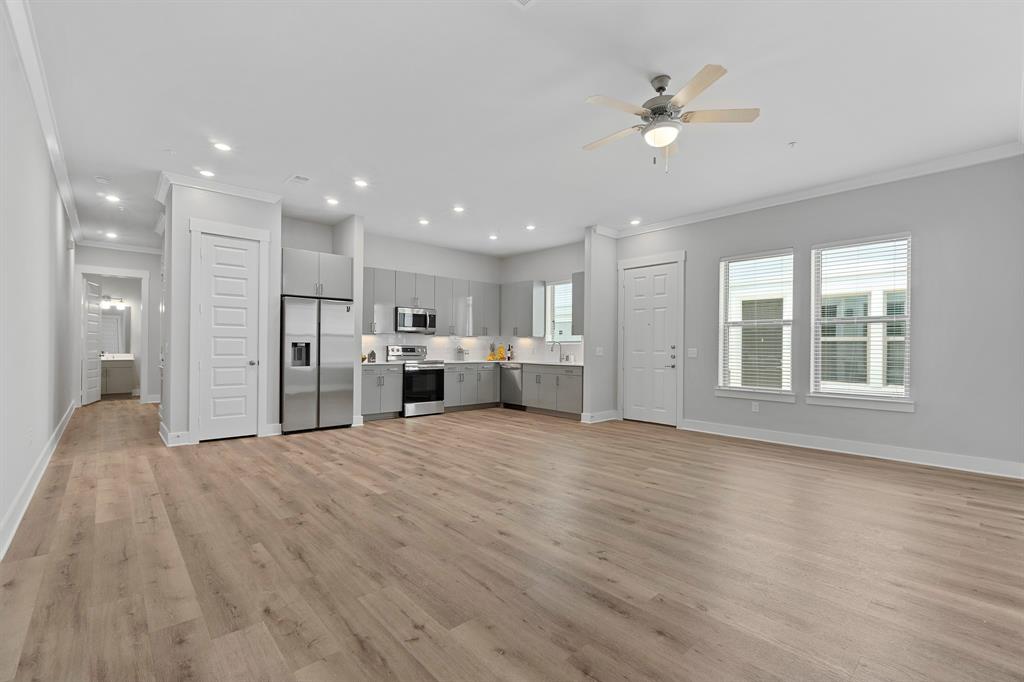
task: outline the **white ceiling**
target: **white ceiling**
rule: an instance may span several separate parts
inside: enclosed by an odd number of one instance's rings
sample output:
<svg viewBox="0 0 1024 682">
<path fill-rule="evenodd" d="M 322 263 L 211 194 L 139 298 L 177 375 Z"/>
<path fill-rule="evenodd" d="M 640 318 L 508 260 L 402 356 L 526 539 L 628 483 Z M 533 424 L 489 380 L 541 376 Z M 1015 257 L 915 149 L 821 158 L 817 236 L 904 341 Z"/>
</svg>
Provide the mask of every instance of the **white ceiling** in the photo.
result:
<svg viewBox="0 0 1024 682">
<path fill-rule="evenodd" d="M 587 224 L 624 228 L 634 216 L 647 224 L 922 161 L 1018 141 L 1021 131 L 1024 3 L 592 3 L 502 0 L 483 2 L 90 2 L 50 0 L 31 4 L 40 53 L 86 239 L 112 227 L 126 244 L 159 245 L 153 230 L 160 208 L 153 196 L 161 169 L 195 176 L 197 167 L 213 169 L 217 181 L 283 194 L 285 215 L 329 223 L 356 212 L 373 232 L 484 253 L 511 254 L 578 240 Z M 694 108 L 762 107 L 762 117 L 753 125 L 694 125 L 685 127 L 668 176 L 637 136 L 593 152 L 582 152 L 581 145 L 635 122 L 632 116 L 583 104 L 585 96 L 600 93 L 639 103 L 653 95 L 647 80 L 664 71 L 678 88 L 705 63 L 723 63 L 730 72 L 695 101 Z M 122 197 L 123 212 L 96 195 L 110 190 Z M 304 187 L 284 184 L 293 173 L 312 178 Z M 211 138 L 233 144 L 230 154 L 211 149 Z M 371 188 L 360 191 L 351 184 L 354 176 L 368 178 Z M 338 196 L 341 205 L 328 208 L 324 195 Z M 113 180 L 107 188 L 95 182 L 96 174 Z M 460 217 L 450 210 L 456 202 L 467 208 Z"/>
</svg>

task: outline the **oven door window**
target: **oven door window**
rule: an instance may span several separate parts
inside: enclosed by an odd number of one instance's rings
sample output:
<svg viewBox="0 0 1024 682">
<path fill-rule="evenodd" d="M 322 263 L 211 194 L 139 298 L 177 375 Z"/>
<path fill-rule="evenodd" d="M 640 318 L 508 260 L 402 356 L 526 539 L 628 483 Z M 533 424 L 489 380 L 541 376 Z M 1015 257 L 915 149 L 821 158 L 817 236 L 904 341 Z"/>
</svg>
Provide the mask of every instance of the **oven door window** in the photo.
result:
<svg viewBox="0 0 1024 682">
<path fill-rule="evenodd" d="M 404 402 L 423 402 L 440 401 L 444 399 L 443 390 L 444 385 L 442 369 L 431 370 L 406 371 L 404 375 L 403 390 Z"/>
<path fill-rule="evenodd" d="M 422 312 L 405 312 L 399 314 L 399 327 L 407 329 L 422 329 L 433 328 L 435 325 L 434 321 L 435 315 Z"/>
</svg>

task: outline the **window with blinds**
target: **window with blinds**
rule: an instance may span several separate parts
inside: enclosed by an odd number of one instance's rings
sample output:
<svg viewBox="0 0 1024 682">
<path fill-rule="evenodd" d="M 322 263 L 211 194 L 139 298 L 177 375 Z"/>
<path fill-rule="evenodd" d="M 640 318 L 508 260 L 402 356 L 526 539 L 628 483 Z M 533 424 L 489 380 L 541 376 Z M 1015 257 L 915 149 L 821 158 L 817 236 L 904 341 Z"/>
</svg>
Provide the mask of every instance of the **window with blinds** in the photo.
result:
<svg viewBox="0 0 1024 682">
<path fill-rule="evenodd" d="M 791 391 L 791 364 L 793 307 L 793 251 L 729 259 L 720 261 L 720 309 L 719 388 L 782 392 Z"/>
<path fill-rule="evenodd" d="M 572 334 L 572 281 L 546 284 L 546 342 L 582 342 L 582 336 Z"/>
<path fill-rule="evenodd" d="M 910 272 L 910 237 L 900 237 L 861 243 L 817 248 L 812 251 L 812 395 L 841 395 L 891 399 L 909 398 Z"/>
</svg>

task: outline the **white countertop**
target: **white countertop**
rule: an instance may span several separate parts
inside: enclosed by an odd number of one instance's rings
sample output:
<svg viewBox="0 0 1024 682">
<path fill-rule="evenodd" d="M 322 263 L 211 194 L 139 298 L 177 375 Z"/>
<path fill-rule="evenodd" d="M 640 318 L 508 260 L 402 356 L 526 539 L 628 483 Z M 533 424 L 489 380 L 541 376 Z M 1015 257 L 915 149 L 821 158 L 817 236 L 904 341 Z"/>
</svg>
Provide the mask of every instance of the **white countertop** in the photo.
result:
<svg viewBox="0 0 1024 682">
<path fill-rule="evenodd" d="M 510 362 L 523 365 L 537 365 L 554 366 L 577 367 L 583 367 L 583 363 L 579 362 L 572 363 L 566 362 L 544 361 L 520 360 L 497 360 L 493 361 L 483 360 L 444 360 L 445 364 L 458 365 L 481 364 L 499 364 L 505 362 Z M 405 361 L 378 361 L 374 363 L 365 362 L 361 363 L 363 367 L 369 367 L 389 365 L 403 365 Z"/>
</svg>

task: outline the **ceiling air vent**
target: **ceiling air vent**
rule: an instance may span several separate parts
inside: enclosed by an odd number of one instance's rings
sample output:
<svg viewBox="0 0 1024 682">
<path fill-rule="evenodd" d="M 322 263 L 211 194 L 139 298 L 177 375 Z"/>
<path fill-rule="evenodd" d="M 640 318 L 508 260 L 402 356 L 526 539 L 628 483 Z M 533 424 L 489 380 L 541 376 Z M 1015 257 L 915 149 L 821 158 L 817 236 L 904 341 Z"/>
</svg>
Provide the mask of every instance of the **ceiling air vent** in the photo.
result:
<svg viewBox="0 0 1024 682">
<path fill-rule="evenodd" d="M 301 175 L 293 175 L 286 179 L 286 184 L 291 184 L 302 185 L 307 183 L 311 180 L 309 177 Z"/>
<path fill-rule="evenodd" d="M 513 0 L 515 3 L 519 5 L 524 7 L 528 5 L 532 0 Z"/>
</svg>

